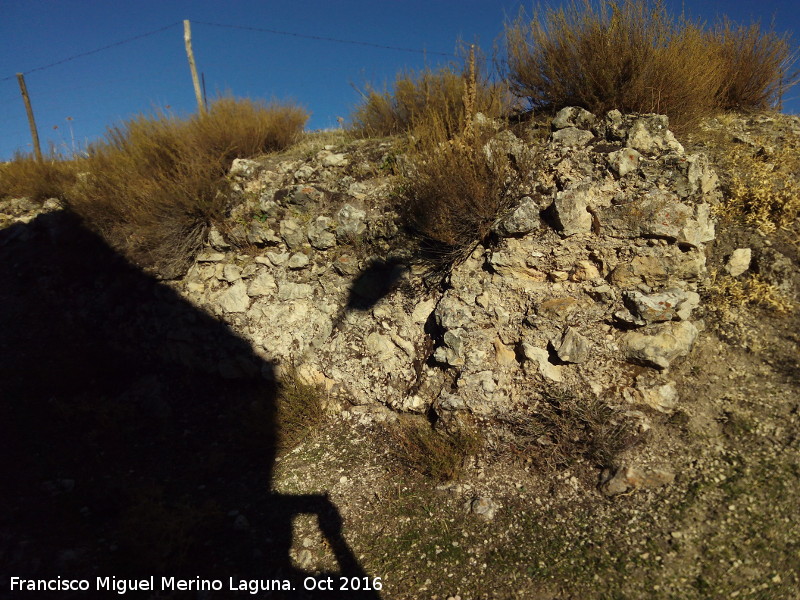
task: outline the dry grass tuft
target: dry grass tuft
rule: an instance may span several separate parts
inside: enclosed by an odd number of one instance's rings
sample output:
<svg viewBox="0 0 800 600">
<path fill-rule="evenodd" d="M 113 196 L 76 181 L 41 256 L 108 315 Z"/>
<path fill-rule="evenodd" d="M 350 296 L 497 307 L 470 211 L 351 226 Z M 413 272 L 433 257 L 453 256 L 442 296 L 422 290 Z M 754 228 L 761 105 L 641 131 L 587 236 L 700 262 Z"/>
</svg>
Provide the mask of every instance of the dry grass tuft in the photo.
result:
<svg viewBox="0 0 800 600">
<path fill-rule="evenodd" d="M 668 114 L 673 129 L 681 133 L 718 107 L 764 108 L 777 101 L 776 92 L 791 80 L 788 70 L 793 62 L 787 39 L 772 32 L 762 32 L 759 26 L 735 27 L 726 21 L 714 31 L 707 30 L 701 23 L 670 16 L 661 0 L 653 2 L 603 2 L 598 6 L 586 0 L 536 14 L 530 20 L 523 14 L 506 26 L 507 68 L 511 89 L 519 96 L 527 99 L 534 109 L 557 110 L 565 106 L 580 106 L 600 115 L 613 108 L 628 112 Z"/>
<path fill-rule="evenodd" d="M 498 117 L 506 111 L 509 105 L 509 97 L 504 85 L 490 82 L 486 76 L 479 73 L 473 57 L 471 63 L 474 75 L 472 89 L 467 93 L 468 74 L 451 64 L 435 71 L 430 69 L 419 72 L 404 72 L 397 75 L 392 89 L 380 92 L 368 86 L 363 94 L 364 100 L 351 116 L 351 130 L 360 137 L 385 137 L 413 131 L 420 125 L 435 119 L 446 125 L 448 138 L 462 131 L 466 124 L 464 116 L 480 112 L 490 117 Z M 465 102 L 472 104 L 467 110 Z"/>
<path fill-rule="evenodd" d="M 441 433 L 433 429 L 426 419 L 418 417 L 404 417 L 387 429 L 391 442 L 391 453 L 396 461 L 406 469 L 417 472 L 438 481 L 456 480 L 462 473 L 468 458 L 477 454 L 483 445 L 482 437 L 475 429 L 464 427 L 458 428 L 448 433 Z"/>
<path fill-rule="evenodd" d="M 116 249 L 138 264 L 166 278 L 179 277 L 202 245 L 209 225 L 222 220 L 228 208 L 228 186 L 225 178 L 233 159 L 282 149 L 298 138 L 308 115 L 297 106 L 276 104 L 265 105 L 247 100 L 221 98 L 212 104 L 208 112 L 185 120 L 161 113 L 154 116 L 140 116 L 108 131 L 105 141 L 91 147 L 82 167 L 86 172 L 67 196 L 68 205 Z"/>
<path fill-rule="evenodd" d="M 66 190 L 75 183 L 76 175 L 76 162 L 66 160 L 54 154 L 40 162 L 33 156 L 17 153 L 12 160 L 4 164 L 0 164 L 0 198 L 7 197 L 26 197 L 33 201 L 40 202 L 49 198 L 64 198 Z"/>
<path fill-rule="evenodd" d="M 619 455 L 641 441 L 641 436 L 630 419 L 622 411 L 596 399 L 563 394 L 544 398 L 530 413 L 506 421 L 506 425 L 516 437 L 515 451 L 528 457 L 541 466 L 548 468 L 560 468 L 572 464 L 581 457 L 600 467 L 615 466 Z"/>
</svg>

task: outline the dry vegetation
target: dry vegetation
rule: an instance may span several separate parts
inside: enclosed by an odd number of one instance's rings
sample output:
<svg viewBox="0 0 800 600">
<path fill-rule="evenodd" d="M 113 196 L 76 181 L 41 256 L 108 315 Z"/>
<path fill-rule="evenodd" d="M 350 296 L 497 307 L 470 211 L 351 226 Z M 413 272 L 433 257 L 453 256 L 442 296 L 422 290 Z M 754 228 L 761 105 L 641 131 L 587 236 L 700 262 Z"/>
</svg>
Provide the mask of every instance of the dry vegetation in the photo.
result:
<svg viewBox="0 0 800 600">
<path fill-rule="evenodd" d="M 67 203 L 91 227 L 101 233 L 112 246 L 136 262 L 167 278 L 178 276 L 204 242 L 209 224 L 223 219 L 228 208 L 228 190 L 225 178 L 233 159 L 281 149 L 298 139 L 308 115 L 295 105 L 265 105 L 247 100 L 223 98 L 212 104 L 209 111 L 184 120 L 167 114 L 140 116 L 109 130 L 105 141 L 90 147 L 87 158 L 81 166 L 85 173 L 67 195 Z"/>
<path fill-rule="evenodd" d="M 34 156 L 16 153 L 12 161 L 0 165 L 0 198 L 7 197 L 27 197 L 31 200 L 39 202 L 54 197 L 63 198 L 65 191 L 75 182 L 75 168 L 73 163 L 53 154 L 40 163 Z"/>
<path fill-rule="evenodd" d="M 483 71 L 476 73 L 471 85 L 467 74 L 451 63 L 437 70 L 427 69 L 420 72 L 406 71 L 398 74 L 391 90 L 378 91 L 368 86 L 363 96 L 363 103 L 356 109 L 351 117 L 351 128 L 355 134 L 366 137 L 381 137 L 411 132 L 422 126 L 421 136 L 432 119 L 445 125 L 448 138 L 464 130 L 467 113 L 480 112 L 490 117 L 496 117 L 508 112 L 510 105 L 510 97 L 504 84 L 490 81 Z M 468 84 L 474 87 L 473 107 L 470 112 L 465 105 L 465 92 Z M 471 64 L 475 70 L 474 57 Z"/>
<path fill-rule="evenodd" d="M 449 432 L 441 432 L 434 429 L 425 418 L 409 416 L 388 427 L 387 432 L 390 440 L 391 456 L 401 467 L 419 473 L 437 481 L 448 481 L 456 479 L 461 475 L 468 459 L 475 456 L 482 449 L 483 441 L 477 430 L 463 426 L 456 428 Z"/>
<path fill-rule="evenodd" d="M 529 19 L 523 14 L 506 26 L 508 80 L 515 94 L 527 99 L 534 109 L 556 110 L 573 104 L 601 114 L 613 108 L 628 112 L 668 114 L 673 130 L 684 131 L 713 110 L 733 108 L 760 109 L 777 104 L 780 94 L 797 79 L 791 69 L 794 59 L 788 37 L 762 30 L 758 24 L 740 28 L 726 21 L 710 31 L 699 22 L 671 17 L 661 1 L 643 3 L 623 0 L 595 5 L 589 2 L 573 3 L 563 8 L 546 10 Z"/>
</svg>

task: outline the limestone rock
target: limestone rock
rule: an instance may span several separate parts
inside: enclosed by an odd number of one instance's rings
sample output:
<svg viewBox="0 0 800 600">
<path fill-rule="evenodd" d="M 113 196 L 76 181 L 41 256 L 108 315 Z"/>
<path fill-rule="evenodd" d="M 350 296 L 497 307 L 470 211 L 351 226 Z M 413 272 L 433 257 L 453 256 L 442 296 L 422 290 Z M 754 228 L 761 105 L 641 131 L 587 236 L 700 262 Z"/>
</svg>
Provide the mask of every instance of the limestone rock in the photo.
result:
<svg viewBox="0 0 800 600">
<path fill-rule="evenodd" d="M 591 232 L 592 224 L 592 216 L 588 211 L 590 195 L 586 187 L 580 187 L 558 192 L 553 204 L 556 218 L 561 232 L 566 236 Z"/>
<path fill-rule="evenodd" d="M 726 264 L 725 269 L 731 277 L 737 277 L 741 275 L 749 269 L 752 257 L 752 250 L 749 248 L 740 248 L 733 251 Z"/>
<path fill-rule="evenodd" d="M 244 282 L 240 279 L 217 297 L 217 302 L 224 312 L 229 313 L 242 313 L 247 310 L 250 302 L 250 298 L 247 293 L 247 287 Z"/>
<path fill-rule="evenodd" d="M 594 139 L 594 134 L 588 131 L 574 127 L 567 127 L 551 133 L 551 143 L 569 147 L 579 147 L 584 146 Z"/>
<path fill-rule="evenodd" d="M 587 130 L 591 129 L 597 119 L 594 114 L 580 107 L 565 107 L 558 112 L 552 122 L 553 129 L 558 130 L 571 127 Z"/>
<path fill-rule="evenodd" d="M 666 370 L 676 358 L 688 355 L 698 334 L 696 327 L 687 320 L 675 323 L 666 323 L 656 326 L 648 332 L 640 332 L 636 331 L 626 333 L 623 339 L 626 355 L 629 361 Z"/>
<path fill-rule="evenodd" d="M 540 210 L 537 204 L 530 197 L 526 196 L 520 202 L 514 210 L 503 218 L 497 226 L 497 230 L 501 235 L 510 236 L 529 233 L 539 227 L 540 217 Z"/>
<path fill-rule="evenodd" d="M 587 360 L 589 352 L 589 341 L 575 329 L 571 327 L 567 327 L 562 337 L 557 341 L 552 344 L 560 360 L 566 363 L 582 363 Z"/>
</svg>

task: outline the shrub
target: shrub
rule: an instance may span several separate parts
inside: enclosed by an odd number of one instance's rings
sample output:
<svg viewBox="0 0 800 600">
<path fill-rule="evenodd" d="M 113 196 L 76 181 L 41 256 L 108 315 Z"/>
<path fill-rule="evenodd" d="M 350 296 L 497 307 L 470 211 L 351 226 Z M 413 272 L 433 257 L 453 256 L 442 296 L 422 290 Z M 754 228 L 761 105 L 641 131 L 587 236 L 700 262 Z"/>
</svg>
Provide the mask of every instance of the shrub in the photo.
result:
<svg viewBox="0 0 800 600">
<path fill-rule="evenodd" d="M 478 432 L 472 428 L 461 427 L 449 433 L 441 433 L 433 429 L 430 424 L 423 418 L 408 417 L 389 427 L 388 432 L 391 439 L 391 452 L 396 461 L 406 469 L 417 472 L 438 481 L 444 481 L 456 479 L 462 474 L 466 459 L 478 453 L 482 445 L 482 440 Z"/>
<path fill-rule="evenodd" d="M 26 197 L 34 201 L 42 201 L 51 197 L 64 198 L 67 189 L 75 182 L 75 162 L 67 161 L 54 154 L 41 162 L 31 155 L 16 153 L 12 161 L 0 165 L 0 197 Z"/>
<path fill-rule="evenodd" d="M 291 105 L 264 105 L 247 100 L 223 98 L 213 103 L 209 111 L 184 120 L 161 112 L 153 116 L 140 116 L 109 130 L 104 141 L 89 148 L 84 167 L 85 173 L 67 198 L 70 207 L 113 246 L 136 263 L 166 278 L 179 276 L 202 245 L 210 223 L 223 219 L 228 208 L 228 186 L 225 178 L 233 158 L 278 150 L 292 143 L 300 134 L 308 115 L 303 110 Z"/>
<path fill-rule="evenodd" d="M 507 70 L 512 91 L 529 102 L 534 109 L 556 110 L 573 104 L 601 114 L 613 108 L 626 112 L 655 112 L 669 115 L 674 130 L 683 131 L 719 106 L 730 107 L 763 108 L 774 101 L 790 59 L 786 38 L 770 33 L 762 33 L 758 25 L 735 27 L 726 22 L 714 31 L 708 31 L 700 23 L 671 17 L 661 1 L 639 3 L 632 0 L 604 2 L 598 7 L 587 0 L 581 4 L 573 3 L 564 8 L 550 9 L 528 21 L 524 14 L 506 26 Z"/>
<path fill-rule="evenodd" d="M 355 134 L 365 137 L 378 137 L 395 135 L 413 130 L 421 123 L 434 119 L 446 124 L 448 137 L 462 131 L 465 125 L 464 116 L 468 113 L 480 112 L 490 117 L 498 117 L 509 107 L 509 97 L 504 85 L 490 82 L 485 75 L 475 74 L 474 110 L 465 111 L 465 82 L 468 76 L 451 63 L 435 71 L 427 69 L 417 73 L 410 71 L 397 74 L 392 90 L 385 90 L 381 93 L 369 86 L 364 94 L 364 100 L 351 117 L 351 127 Z M 473 57 L 471 65 L 475 69 Z"/>
<path fill-rule="evenodd" d="M 714 31 L 714 41 L 720 49 L 725 69 L 725 84 L 719 97 L 720 107 L 727 110 L 738 109 L 767 109 L 780 104 L 783 93 L 797 83 L 798 72 L 793 70 L 794 59 L 788 35 L 781 36 L 773 31 L 763 31 L 757 23 L 748 26 L 736 25 L 725 19 Z"/>
<path fill-rule="evenodd" d="M 567 466 L 582 458 L 599 467 L 615 466 L 619 455 L 641 441 L 641 435 L 637 433 L 635 426 L 623 410 L 611 406 L 599 400 L 564 393 L 545 396 L 536 407 L 527 414 L 505 418 L 505 424 L 516 437 L 515 451 L 529 457 L 542 466 L 552 468 Z"/>
</svg>

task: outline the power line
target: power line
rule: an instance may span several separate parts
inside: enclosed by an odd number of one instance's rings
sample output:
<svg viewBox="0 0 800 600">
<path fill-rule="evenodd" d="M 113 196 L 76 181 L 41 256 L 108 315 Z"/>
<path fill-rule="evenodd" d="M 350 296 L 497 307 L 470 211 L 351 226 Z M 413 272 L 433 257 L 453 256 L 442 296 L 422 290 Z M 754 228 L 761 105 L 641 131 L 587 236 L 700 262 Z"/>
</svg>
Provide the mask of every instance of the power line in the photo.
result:
<svg viewBox="0 0 800 600">
<path fill-rule="evenodd" d="M 365 46 L 377 48 L 424 54 L 458 58 L 457 54 L 437 52 L 409 48 L 378 44 L 367 42 L 327 37 L 302 34 L 277 30 L 235 25 L 230 25 L 198 21 L 192 21 L 193 24 L 198 24 L 217 27 L 253 31 L 322 41 Z"/>
<path fill-rule="evenodd" d="M 112 48 L 156 34 L 181 24 L 179 22 L 175 22 L 161 28 L 129 38 L 86 52 L 80 53 L 64 59 L 42 66 L 31 69 L 22 73 L 25 75 L 35 72 L 40 71 L 80 58 L 87 56 Z M 14 75 L 0 79 L 0 82 L 13 79 L 16 76 Z"/>
</svg>

